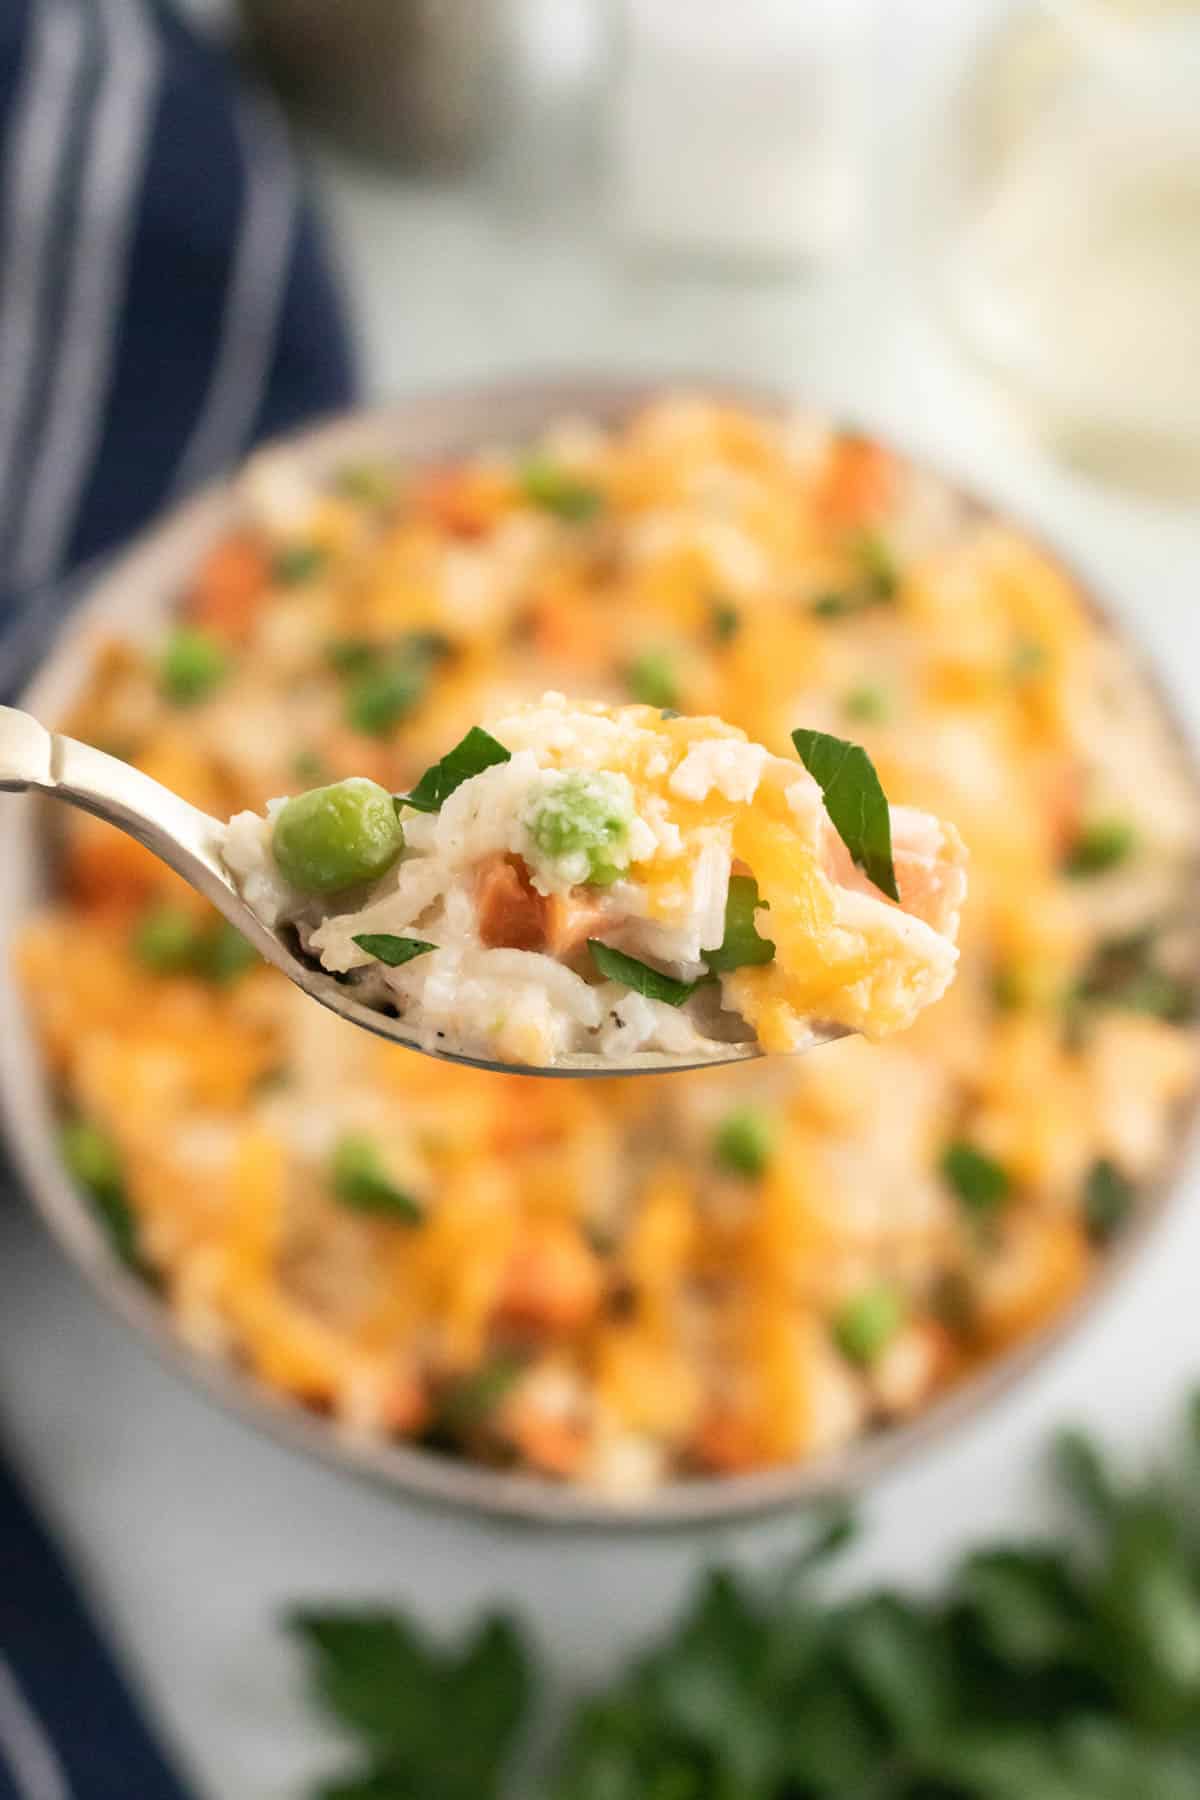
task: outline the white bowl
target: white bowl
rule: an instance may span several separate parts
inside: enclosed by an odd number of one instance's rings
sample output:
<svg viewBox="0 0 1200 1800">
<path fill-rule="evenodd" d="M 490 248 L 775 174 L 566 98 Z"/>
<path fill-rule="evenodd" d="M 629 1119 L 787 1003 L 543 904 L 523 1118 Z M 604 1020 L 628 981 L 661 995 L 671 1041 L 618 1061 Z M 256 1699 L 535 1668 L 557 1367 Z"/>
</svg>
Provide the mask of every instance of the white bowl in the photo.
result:
<svg viewBox="0 0 1200 1800">
<path fill-rule="evenodd" d="M 1028 1373 L 1095 1305 L 1133 1257 L 1162 1214 L 1172 1183 L 1166 1177 L 1143 1195 L 1135 1218 L 1102 1261 L 1081 1296 L 1052 1322 L 908 1421 L 857 1441 L 837 1453 L 747 1476 L 680 1479 L 628 1504 L 529 1474 L 500 1472 L 398 1442 L 368 1443 L 342 1436 L 329 1421 L 256 1383 L 249 1375 L 183 1344 L 155 1294 L 119 1261 L 58 1156 L 55 1094 L 6 954 L 0 973 L 0 1109 L 17 1165 L 33 1202 L 64 1249 L 111 1306 L 169 1362 L 217 1400 L 273 1436 L 342 1468 L 427 1500 L 549 1524 L 650 1526 L 729 1519 L 859 1489 L 879 1473 L 975 1417 Z M 565 414 L 616 422 L 662 386 L 606 380 L 544 380 L 426 395 L 372 413 L 352 415 L 293 437 L 290 447 L 318 474 L 379 453 L 412 458 L 445 457 L 483 443 L 520 441 Z M 91 598 L 68 623 L 21 703 L 50 726 L 64 718 L 87 678 L 95 644 L 115 630 L 137 637 L 159 623 L 205 550 L 235 520 L 237 504 L 230 483 L 213 486 L 148 531 L 110 567 Z M 6 853 L 0 861 L 0 930 L 5 946 L 51 890 L 51 858 L 45 806 L 0 795 Z M 704 379 L 696 385 L 766 409 L 781 405 L 778 394 Z M 1181 1149 L 1197 1105 L 1192 1097 L 1179 1133 Z M 1200 810 L 1200 772 L 1187 750 Z"/>
</svg>

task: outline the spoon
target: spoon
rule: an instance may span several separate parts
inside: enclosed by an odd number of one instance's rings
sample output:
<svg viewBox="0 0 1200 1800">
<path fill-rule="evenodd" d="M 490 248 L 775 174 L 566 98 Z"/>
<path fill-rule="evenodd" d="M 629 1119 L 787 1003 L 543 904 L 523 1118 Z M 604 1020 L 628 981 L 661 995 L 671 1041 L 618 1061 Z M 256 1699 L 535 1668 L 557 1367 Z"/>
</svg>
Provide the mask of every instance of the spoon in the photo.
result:
<svg viewBox="0 0 1200 1800">
<path fill-rule="evenodd" d="M 97 816 L 140 842 L 221 912 L 261 956 L 309 996 L 344 1019 L 389 1040 L 445 1061 L 493 1071 L 545 1077 L 606 1077 L 707 1068 L 752 1060 L 764 1054 L 756 1044 L 734 1043 L 719 1046 L 713 1053 L 688 1059 L 658 1051 L 638 1052 L 619 1063 L 595 1053 L 574 1053 L 547 1067 L 500 1062 L 431 1048 L 414 1036 L 403 1020 L 361 1003 L 347 984 L 296 954 L 280 935 L 263 924 L 237 890 L 221 856 L 225 826 L 143 772 L 113 756 L 64 735 L 52 733 L 31 716 L 14 708 L 0 706 L 0 791 L 43 793 Z M 813 1046 L 847 1035 L 846 1028 L 832 1025 L 814 1030 Z"/>
</svg>

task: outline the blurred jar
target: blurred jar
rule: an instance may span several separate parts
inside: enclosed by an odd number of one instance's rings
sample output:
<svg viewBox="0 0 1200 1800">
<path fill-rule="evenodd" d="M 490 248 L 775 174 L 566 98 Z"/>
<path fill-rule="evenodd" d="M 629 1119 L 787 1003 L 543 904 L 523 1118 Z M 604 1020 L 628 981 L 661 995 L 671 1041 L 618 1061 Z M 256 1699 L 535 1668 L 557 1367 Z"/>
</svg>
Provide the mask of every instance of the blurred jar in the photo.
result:
<svg viewBox="0 0 1200 1800">
<path fill-rule="evenodd" d="M 345 145 L 369 157 L 432 164 L 458 163 L 479 145 L 489 119 L 491 94 L 508 8 L 504 0 L 241 0 L 248 47 L 284 99 Z"/>
<path fill-rule="evenodd" d="M 1196 0 L 1042 0 L 1018 7 L 980 52 L 939 148 L 940 236 L 930 267 L 958 333 L 1058 452 L 1095 473 L 1168 496 L 1200 495 L 1200 3 Z"/>
</svg>

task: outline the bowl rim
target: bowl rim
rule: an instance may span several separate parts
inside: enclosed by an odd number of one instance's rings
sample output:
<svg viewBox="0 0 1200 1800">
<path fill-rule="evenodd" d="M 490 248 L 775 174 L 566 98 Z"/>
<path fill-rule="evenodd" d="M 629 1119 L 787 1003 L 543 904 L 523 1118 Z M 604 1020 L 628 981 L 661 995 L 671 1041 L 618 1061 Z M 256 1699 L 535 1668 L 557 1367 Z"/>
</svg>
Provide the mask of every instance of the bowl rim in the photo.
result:
<svg viewBox="0 0 1200 1800">
<path fill-rule="evenodd" d="M 606 1531 L 720 1525 L 855 1493 L 989 1412 L 1103 1304 L 1162 1222 L 1198 1125 L 1200 1085 L 1177 1107 L 1178 1139 L 1160 1175 L 1145 1187 L 1135 1219 L 1097 1262 L 1076 1299 L 1035 1333 L 993 1358 L 914 1416 L 810 1460 L 742 1475 L 681 1478 L 625 1500 L 524 1472 L 499 1471 L 395 1440 L 370 1441 L 341 1431 L 329 1419 L 265 1387 L 231 1362 L 187 1344 L 151 1288 L 118 1261 L 85 1198 L 68 1177 L 57 1152 L 54 1083 L 36 1042 L 9 953 L 0 969 L 0 1118 L 26 1195 L 68 1258 L 108 1305 L 176 1372 L 235 1417 L 289 1447 L 416 1501 L 517 1523 Z M 800 398 L 763 384 L 706 375 L 635 378 L 601 373 L 584 376 L 554 374 L 425 390 L 384 405 L 349 412 L 274 439 L 266 448 L 294 452 L 318 475 L 374 452 L 434 461 L 491 442 L 518 442 L 555 419 L 575 415 L 611 425 L 663 393 L 691 391 L 772 412 L 804 404 Z M 237 516 L 236 471 L 155 520 L 114 557 L 83 603 L 66 619 L 20 702 L 53 725 L 87 677 L 94 644 L 117 628 L 135 634 L 164 619 L 174 593 L 205 547 Z M 14 932 L 39 899 L 39 808 L 6 799 L 8 853 L 0 862 L 0 935 L 10 947 Z M 1132 658 L 1176 746 L 1200 810 L 1200 762 L 1164 687 L 1086 578 L 1035 529 L 1025 532 L 1067 570 L 1099 622 Z M 889 433 L 841 420 L 842 429 L 860 429 L 948 483 L 971 506 L 1004 519 L 1009 513 Z"/>
</svg>

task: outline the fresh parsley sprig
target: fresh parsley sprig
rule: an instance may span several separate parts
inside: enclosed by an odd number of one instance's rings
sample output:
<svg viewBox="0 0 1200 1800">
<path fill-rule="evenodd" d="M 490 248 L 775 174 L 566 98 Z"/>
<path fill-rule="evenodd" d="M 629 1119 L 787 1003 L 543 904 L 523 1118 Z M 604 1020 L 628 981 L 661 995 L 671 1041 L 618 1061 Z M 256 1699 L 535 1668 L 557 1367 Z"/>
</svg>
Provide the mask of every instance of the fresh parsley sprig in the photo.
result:
<svg viewBox="0 0 1200 1800">
<path fill-rule="evenodd" d="M 431 942 L 387 933 L 365 933 L 354 936 L 352 941 L 370 957 L 391 967 L 399 967 L 416 958 L 435 950 L 437 946 Z"/>
<path fill-rule="evenodd" d="M 457 788 L 489 767 L 501 764 L 511 759 L 511 752 L 481 727 L 472 727 L 460 741 L 442 758 L 425 772 L 410 794 L 397 796 L 397 804 L 425 812 L 436 812 Z"/>
<path fill-rule="evenodd" d="M 972 1552 L 932 1598 L 878 1589 L 848 1600 L 830 1598 L 823 1571 L 847 1534 L 844 1514 L 828 1517 L 789 1565 L 763 1580 L 721 1569 L 705 1577 L 684 1616 L 606 1688 L 577 1703 L 542 1782 L 519 1790 L 540 1800 L 1187 1800 L 1200 1795 L 1200 1541 L 1194 1500 L 1200 1469 L 1200 1406 L 1195 1401 L 1172 1462 L 1138 1484 L 1119 1481 L 1087 1440 L 1068 1434 L 1056 1447 L 1058 1480 L 1073 1504 L 1073 1525 L 1056 1538 L 992 1543 Z M 493 1800 L 504 1787 L 530 1695 L 533 1664 L 514 1626 L 492 1618 L 461 1648 L 440 1649 L 393 1614 L 301 1611 L 290 1622 L 308 1654 L 317 1696 L 357 1745 L 358 1762 L 345 1779 L 313 1789 L 313 1800 Z"/>
<path fill-rule="evenodd" d="M 889 804 L 872 761 L 862 747 L 824 732 L 801 728 L 793 731 L 792 737 L 797 753 L 822 790 L 826 812 L 854 861 L 880 891 L 897 903 L 900 897 L 893 864 Z"/>
</svg>

